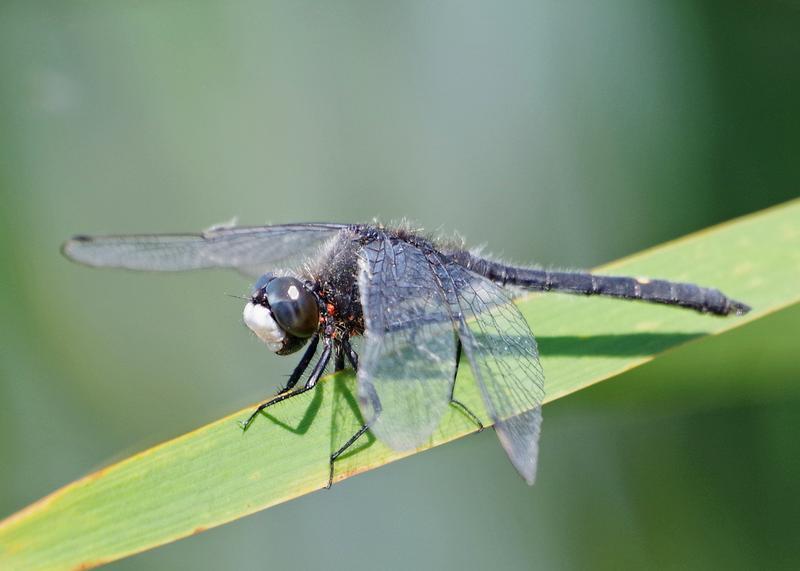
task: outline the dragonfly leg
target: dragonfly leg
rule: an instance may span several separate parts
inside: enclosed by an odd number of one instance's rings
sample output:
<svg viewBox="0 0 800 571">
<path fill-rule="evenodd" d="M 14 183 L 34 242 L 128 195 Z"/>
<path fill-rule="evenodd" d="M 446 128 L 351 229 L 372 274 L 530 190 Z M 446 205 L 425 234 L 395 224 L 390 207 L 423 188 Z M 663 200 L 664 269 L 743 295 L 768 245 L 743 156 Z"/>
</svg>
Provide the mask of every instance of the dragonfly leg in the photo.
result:
<svg viewBox="0 0 800 571">
<path fill-rule="evenodd" d="M 343 370 L 345 367 L 345 354 L 344 349 L 342 343 L 337 343 L 334 350 L 334 371 L 337 372 Z"/>
<path fill-rule="evenodd" d="M 292 373 L 285 387 L 279 391 L 278 395 L 290 392 L 293 389 L 308 367 L 316 352 L 319 340 L 319 336 L 315 334 L 311 339 L 310 343 L 303 356 Z"/>
<path fill-rule="evenodd" d="M 348 338 L 345 337 L 342 341 L 342 346 L 346 356 L 352 367 L 356 372 L 358 369 L 358 355 L 353 349 L 350 343 Z"/>
<path fill-rule="evenodd" d="M 347 440 L 347 442 L 331 455 L 329 461 L 329 479 L 325 489 L 329 489 L 332 486 L 334 474 L 334 464 L 337 459 L 368 431 L 370 427 L 378 418 L 382 410 L 382 406 L 378 397 L 374 390 L 370 386 L 369 395 L 374 410 L 374 414 L 370 420 L 362 425 L 357 432 Z M 357 367 L 357 355 L 346 340 L 344 348 L 347 356 L 354 368 Z"/>
<path fill-rule="evenodd" d="M 271 400 L 260 404 L 246 420 L 240 426 L 244 432 L 248 429 L 258 415 L 262 413 L 265 409 L 290 398 L 306 392 L 314 387 L 324 371 L 331 357 L 331 348 L 328 343 L 323 351 L 312 372 L 306 384 L 301 389 L 294 389 L 290 388 L 280 393 Z M 303 358 L 305 361 L 306 354 Z M 297 380 L 293 382 L 296 384 Z"/>
<path fill-rule="evenodd" d="M 462 345 L 460 339 L 456 336 L 456 353 L 455 370 L 453 376 L 453 380 L 451 388 L 450 400 L 450 404 L 462 412 L 467 417 L 475 423 L 478 427 L 478 432 L 482 431 L 485 427 L 478 417 L 464 404 L 460 401 L 454 398 L 455 385 L 462 349 Z"/>
</svg>

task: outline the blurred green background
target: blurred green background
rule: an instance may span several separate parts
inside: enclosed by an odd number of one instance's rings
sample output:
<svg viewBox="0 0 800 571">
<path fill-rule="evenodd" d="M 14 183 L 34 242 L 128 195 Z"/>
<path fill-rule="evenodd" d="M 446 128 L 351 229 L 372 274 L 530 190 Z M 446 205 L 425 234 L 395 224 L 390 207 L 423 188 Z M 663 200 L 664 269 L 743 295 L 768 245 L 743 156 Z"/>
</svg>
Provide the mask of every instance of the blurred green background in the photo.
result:
<svg viewBox="0 0 800 571">
<path fill-rule="evenodd" d="M 0 518 L 89 471 L 266 397 L 281 384 L 295 361 L 271 355 L 242 328 L 239 302 L 222 294 L 247 292 L 249 284 L 232 273 L 157 275 L 94 271 L 68 264 L 57 252 L 60 242 L 73 233 L 195 231 L 238 215 L 240 223 L 410 218 L 425 227 L 455 230 L 511 260 L 584 268 L 800 195 L 800 6 L 796 1 L 414 2 L 1 2 L 0 10 Z M 796 307 L 719 338 L 703 340 L 661 360 L 546 407 L 539 481 L 531 490 L 518 479 L 490 431 L 403 461 L 190 539 L 112 565 L 116 569 L 327 568 L 559 569 L 678 568 L 795 568 L 799 567 L 800 464 L 797 344 L 800 311 Z"/>
</svg>

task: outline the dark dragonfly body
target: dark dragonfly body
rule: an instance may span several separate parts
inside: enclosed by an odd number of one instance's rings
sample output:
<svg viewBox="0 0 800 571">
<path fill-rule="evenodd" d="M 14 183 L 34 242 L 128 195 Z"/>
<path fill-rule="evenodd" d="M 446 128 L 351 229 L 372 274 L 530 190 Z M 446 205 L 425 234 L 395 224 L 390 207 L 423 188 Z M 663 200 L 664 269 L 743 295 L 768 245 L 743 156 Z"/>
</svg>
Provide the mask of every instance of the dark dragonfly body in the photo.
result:
<svg viewBox="0 0 800 571">
<path fill-rule="evenodd" d="M 512 285 L 535 291 L 550 291 L 573 294 L 598 295 L 677 306 L 722 316 L 726 316 L 732 313 L 739 315 L 746 313 L 750 308 L 746 305 L 728 298 L 717 289 L 703 287 L 689 283 L 683 283 L 657 279 L 595 275 L 590 273 L 554 271 L 509 266 L 470 255 L 466 252 L 456 256 L 470 269 L 502 285 Z"/>
<path fill-rule="evenodd" d="M 460 355 L 465 354 L 480 390 L 485 408 L 512 463 L 529 484 L 535 479 L 544 385 L 535 339 L 505 285 L 530 290 L 606 296 L 678 306 L 721 316 L 746 313 L 750 308 L 715 289 L 654 279 L 602 276 L 581 272 L 558 272 L 503 264 L 465 249 L 460 242 L 437 240 L 407 228 L 362 224 L 322 224 L 245 227 L 215 227 L 201 234 L 77 237 L 64 244 L 65 256 L 88 265 L 156 271 L 173 271 L 217 267 L 232 268 L 258 279 L 243 313 L 246 325 L 277 354 L 290 354 L 307 347 L 284 388 L 276 397 L 258 407 L 243 424 L 245 431 L 264 409 L 313 388 L 331 362 L 337 371 L 350 364 L 357 372 L 359 402 L 365 420 L 361 429 L 331 455 L 329 486 L 333 479 L 335 460 L 369 429 L 397 451 L 417 447 L 430 437 L 448 406 L 456 406 L 481 429 L 480 419 L 453 396 Z M 360 355 L 354 350 L 351 339 L 364 336 Z"/>
</svg>

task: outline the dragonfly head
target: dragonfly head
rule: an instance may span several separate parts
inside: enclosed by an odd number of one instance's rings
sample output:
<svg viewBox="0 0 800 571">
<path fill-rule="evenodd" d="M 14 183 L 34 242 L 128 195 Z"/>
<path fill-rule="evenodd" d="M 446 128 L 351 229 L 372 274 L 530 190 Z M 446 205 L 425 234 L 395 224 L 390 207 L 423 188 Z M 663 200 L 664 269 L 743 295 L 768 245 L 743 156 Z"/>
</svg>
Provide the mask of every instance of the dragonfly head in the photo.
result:
<svg viewBox="0 0 800 571">
<path fill-rule="evenodd" d="M 300 349 L 319 328 L 319 305 L 316 295 L 295 278 L 286 276 L 277 277 L 272 274 L 265 274 L 256 283 L 250 300 L 244 308 L 243 317 L 245 324 L 274 352 L 280 355 L 290 354 Z"/>
</svg>

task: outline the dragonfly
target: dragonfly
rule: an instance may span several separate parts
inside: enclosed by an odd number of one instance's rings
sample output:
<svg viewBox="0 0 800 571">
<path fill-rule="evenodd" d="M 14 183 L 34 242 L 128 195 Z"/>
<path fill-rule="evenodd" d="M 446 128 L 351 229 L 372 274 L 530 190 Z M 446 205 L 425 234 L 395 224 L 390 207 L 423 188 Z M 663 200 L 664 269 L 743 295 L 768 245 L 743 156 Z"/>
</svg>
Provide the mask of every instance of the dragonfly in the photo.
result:
<svg viewBox="0 0 800 571">
<path fill-rule="evenodd" d="M 713 288 L 658 279 L 598 275 L 579 271 L 559 271 L 506 264 L 467 248 L 462 240 L 433 236 L 407 225 L 387 226 L 375 224 L 304 223 L 257 226 L 218 226 L 197 234 L 75 236 L 61 248 L 67 258 L 86 265 L 148 271 L 180 271 L 207 268 L 230 268 L 256 280 L 243 311 L 244 324 L 274 353 L 287 356 L 305 348 L 285 387 L 273 398 L 259 405 L 241 425 L 245 432 L 263 411 L 314 388 L 331 363 L 337 372 L 349 366 L 356 371 L 358 404 L 364 421 L 358 431 L 330 455 L 328 488 L 333 483 L 335 460 L 368 431 L 398 452 L 418 448 L 430 438 L 450 406 L 459 410 L 481 430 L 484 426 L 478 415 L 454 396 L 459 363 L 464 355 L 478 387 L 485 410 L 512 465 L 529 485 L 535 482 L 545 387 L 535 335 L 513 301 L 518 290 L 604 296 L 667 305 L 719 316 L 742 315 L 751 308 Z M 354 339 L 362 339 L 358 353 L 354 348 Z"/>
</svg>

